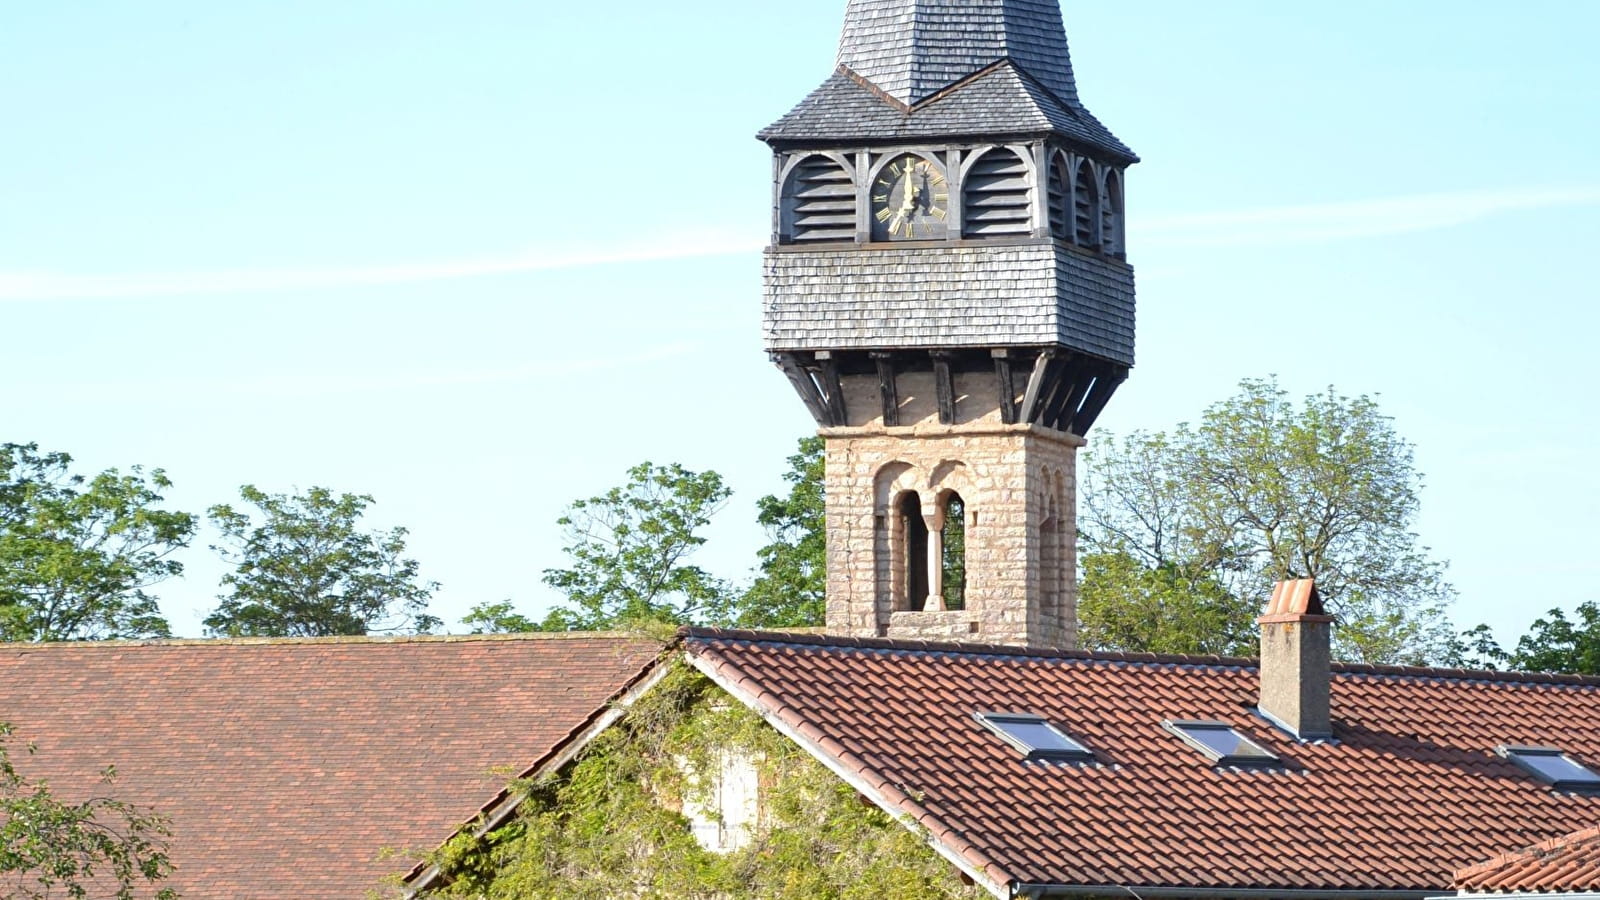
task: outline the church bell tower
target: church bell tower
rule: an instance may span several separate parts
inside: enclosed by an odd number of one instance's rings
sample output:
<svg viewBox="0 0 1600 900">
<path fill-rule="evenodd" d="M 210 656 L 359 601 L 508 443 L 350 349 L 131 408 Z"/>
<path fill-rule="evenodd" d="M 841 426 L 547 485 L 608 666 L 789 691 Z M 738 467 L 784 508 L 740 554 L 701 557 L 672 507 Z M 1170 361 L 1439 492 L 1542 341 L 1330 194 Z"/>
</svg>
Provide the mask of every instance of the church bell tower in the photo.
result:
<svg viewBox="0 0 1600 900">
<path fill-rule="evenodd" d="M 1084 437 L 1134 362 L 1134 280 L 1123 249 L 1124 174 L 1137 158 L 1079 100 L 1056 0 L 849 0 L 835 73 L 790 112 L 758 135 L 773 149 L 773 241 L 765 253 L 763 329 L 766 349 L 815 418 L 826 444 L 827 624 L 830 633 L 1072 647 L 1076 639 L 1075 460 Z"/>
</svg>

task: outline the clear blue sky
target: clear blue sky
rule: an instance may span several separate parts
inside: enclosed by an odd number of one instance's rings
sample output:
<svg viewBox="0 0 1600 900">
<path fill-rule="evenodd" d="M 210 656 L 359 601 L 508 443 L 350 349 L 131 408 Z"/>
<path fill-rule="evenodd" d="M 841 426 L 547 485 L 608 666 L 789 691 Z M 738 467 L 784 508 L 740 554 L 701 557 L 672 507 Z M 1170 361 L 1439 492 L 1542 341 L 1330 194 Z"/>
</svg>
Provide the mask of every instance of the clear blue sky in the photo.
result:
<svg viewBox="0 0 1600 900">
<path fill-rule="evenodd" d="M 779 489 L 783 459 L 811 422 L 759 348 L 759 248 L 767 238 L 769 153 L 752 137 L 830 73 L 843 0 L 567 3 L 550 1 L 101 0 L 89 3 L 6 3 L 0 14 L 0 438 L 69 451 L 89 470 L 140 463 L 169 470 L 172 505 L 198 512 L 249 482 L 275 492 L 318 485 L 376 495 L 373 524 L 406 524 L 427 576 L 443 582 L 434 610 L 452 623 L 474 603 L 510 598 L 534 614 L 552 599 L 538 574 L 561 561 L 557 516 L 568 501 L 602 491 L 642 458 L 722 471 L 738 492 L 699 561 L 729 578 L 743 577 L 762 536 L 752 523 L 755 497 Z M 1511 639 L 1545 608 L 1600 599 L 1600 414 L 1594 344 L 1600 321 L 1594 250 L 1600 243 L 1600 5 L 1578 0 L 1283 3 L 1279 1 L 1064 3 L 1083 100 L 1146 160 L 1128 177 L 1129 257 L 1139 271 L 1139 364 L 1098 427 L 1165 429 L 1228 394 L 1240 378 L 1275 373 L 1292 392 L 1376 393 L 1427 475 L 1419 530 L 1459 587 L 1458 623 L 1489 622 Z M 206 534 L 185 557 L 190 575 L 157 588 L 176 630 L 194 636 L 218 588 Z"/>
</svg>

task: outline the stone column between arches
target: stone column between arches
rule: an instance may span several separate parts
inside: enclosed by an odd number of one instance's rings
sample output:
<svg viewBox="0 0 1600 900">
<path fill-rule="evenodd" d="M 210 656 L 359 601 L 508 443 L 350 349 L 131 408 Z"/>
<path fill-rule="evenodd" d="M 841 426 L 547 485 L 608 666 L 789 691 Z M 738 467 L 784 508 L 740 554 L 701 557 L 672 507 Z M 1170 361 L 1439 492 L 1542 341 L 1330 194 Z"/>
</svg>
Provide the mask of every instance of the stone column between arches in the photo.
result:
<svg viewBox="0 0 1600 900">
<path fill-rule="evenodd" d="M 821 430 L 826 443 L 827 632 L 847 636 L 996 643 L 1069 649 L 1076 645 L 1076 592 L 1075 461 L 1081 438 L 1032 425 L 919 426 L 912 428 L 831 428 Z M 921 610 L 905 596 L 903 535 L 897 523 L 897 501 L 911 491 L 919 497 L 923 516 L 935 519 L 942 494 L 958 492 L 966 507 L 966 580 L 964 610 Z"/>
</svg>

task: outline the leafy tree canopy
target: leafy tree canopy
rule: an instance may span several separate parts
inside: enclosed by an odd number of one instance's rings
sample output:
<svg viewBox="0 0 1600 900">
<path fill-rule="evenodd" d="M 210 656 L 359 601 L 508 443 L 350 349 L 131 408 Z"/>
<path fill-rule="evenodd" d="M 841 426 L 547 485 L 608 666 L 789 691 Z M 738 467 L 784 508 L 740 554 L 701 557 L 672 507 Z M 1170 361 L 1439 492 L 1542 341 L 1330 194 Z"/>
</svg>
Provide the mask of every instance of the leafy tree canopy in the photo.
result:
<svg viewBox="0 0 1600 900">
<path fill-rule="evenodd" d="M 732 494 L 716 472 L 694 472 L 675 463 L 660 467 L 644 461 L 628 470 L 628 483 L 591 498 L 574 502 L 559 522 L 566 530 L 570 567 L 545 569 L 544 582 L 566 596 L 566 603 L 552 610 L 540 625 L 540 630 L 601 630 L 653 622 L 690 623 L 728 621 L 732 593 L 726 584 L 686 560 L 706 541 L 700 532 Z"/>
<path fill-rule="evenodd" d="M 208 633 L 220 636 L 300 636 L 359 635 L 381 632 L 432 630 L 440 621 L 424 612 L 437 583 L 417 581 L 418 562 L 404 557 L 406 529 L 398 527 L 382 533 L 360 529 L 359 518 L 374 501 L 370 495 L 338 494 L 318 486 L 298 495 L 268 494 L 249 484 L 241 487 L 241 499 L 255 507 L 260 521 L 226 504 L 212 507 L 208 514 L 222 535 L 223 544 L 212 546 L 236 569 L 222 578 L 221 604 L 203 621 Z"/>
<path fill-rule="evenodd" d="M 126 476 L 113 468 L 90 478 L 70 472 L 71 457 L 64 453 L 40 453 L 36 444 L 0 444 L 0 639 L 11 641 L 53 641 L 170 636 L 169 627 L 146 588 L 182 571 L 182 565 L 170 556 L 190 543 L 197 524 L 192 514 L 160 509 L 161 492 L 172 485 L 163 472 L 134 466 Z"/>
<path fill-rule="evenodd" d="M 1086 575 L 1079 604 L 1087 636 L 1112 649 L 1174 650 L 1217 642 L 1241 652 L 1255 616 L 1278 579 L 1314 577 L 1325 601 L 1338 617 L 1335 653 L 1343 658 L 1373 662 L 1424 662 L 1444 657 L 1452 642 L 1445 609 L 1454 596 L 1442 570 L 1411 531 L 1421 479 L 1412 464 L 1412 451 L 1369 397 L 1346 397 L 1331 389 L 1294 404 L 1273 379 L 1243 381 L 1237 394 L 1206 409 L 1197 425 L 1182 424 L 1172 431 L 1098 436 L 1086 460 L 1080 527 L 1084 543 Z M 1129 629 L 1117 624 L 1131 622 L 1130 599 L 1142 595 L 1172 621 L 1158 631 Z M 1176 624 L 1186 621 L 1211 630 L 1209 637 Z"/>
<path fill-rule="evenodd" d="M 758 523 L 768 530 L 769 543 L 758 551 L 759 574 L 740 599 L 734 622 L 741 628 L 779 628 L 821 626 L 824 621 L 826 576 L 823 439 L 813 436 L 800 439 L 796 453 L 788 458 L 789 469 L 783 476 L 791 488 L 786 496 L 767 495 L 758 501 Z"/>
<path fill-rule="evenodd" d="M 1508 652 L 1498 644 L 1487 625 L 1480 625 L 1463 633 L 1457 641 L 1450 664 L 1467 668 L 1600 675 L 1600 606 L 1593 601 L 1585 601 L 1578 606 L 1571 617 L 1562 609 L 1554 608 L 1532 623 L 1528 632 L 1520 637 L 1515 648 Z"/>
<path fill-rule="evenodd" d="M 486 602 L 473 607 L 462 620 L 462 624 L 468 626 L 471 634 L 500 634 L 533 632 L 541 630 L 539 623 L 516 612 L 513 603 L 509 600 L 497 602 Z"/>
<path fill-rule="evenodd" d="M 75 898 L 110 896 L 123 900 L 145 895 L 173 870 L 167 854 L 168 821 L 158 815 L 110 797 L 94 797 L 75 804 L 57 797 L 46 782 L 29 780 L 20 773 L 10 753 L 11 726 L 0 722 L 0 896 L 36 900 L 64 896 Z M 156 900 L 175 900 L 177 894 L 168 887 L 154 891 Z M 102 774 L 105 785 L 113 782 L 115 770 L 108 769 Z"/>
</svg>

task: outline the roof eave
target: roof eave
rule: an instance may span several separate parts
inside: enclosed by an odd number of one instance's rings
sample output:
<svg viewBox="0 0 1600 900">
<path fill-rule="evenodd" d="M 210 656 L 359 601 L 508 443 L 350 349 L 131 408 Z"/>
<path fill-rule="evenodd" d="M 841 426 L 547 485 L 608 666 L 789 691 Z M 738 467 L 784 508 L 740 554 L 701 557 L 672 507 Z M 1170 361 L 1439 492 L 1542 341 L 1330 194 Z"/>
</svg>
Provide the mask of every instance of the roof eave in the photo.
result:
<svg viewBox="0 0 1600 900">
<path fill-rule="evenodd" d="M 1265 900 L 1423 900 L 1448 893 L 1443 890 L 1252 888 L 1230 887 L 1123 885 L 1089 885 L 1030 883 L 1016 883 L 1012 897 L 1042 900 L 1053 897 L 1115 896 L 1124 894 L 1144 900 Z"/>
</svg>

